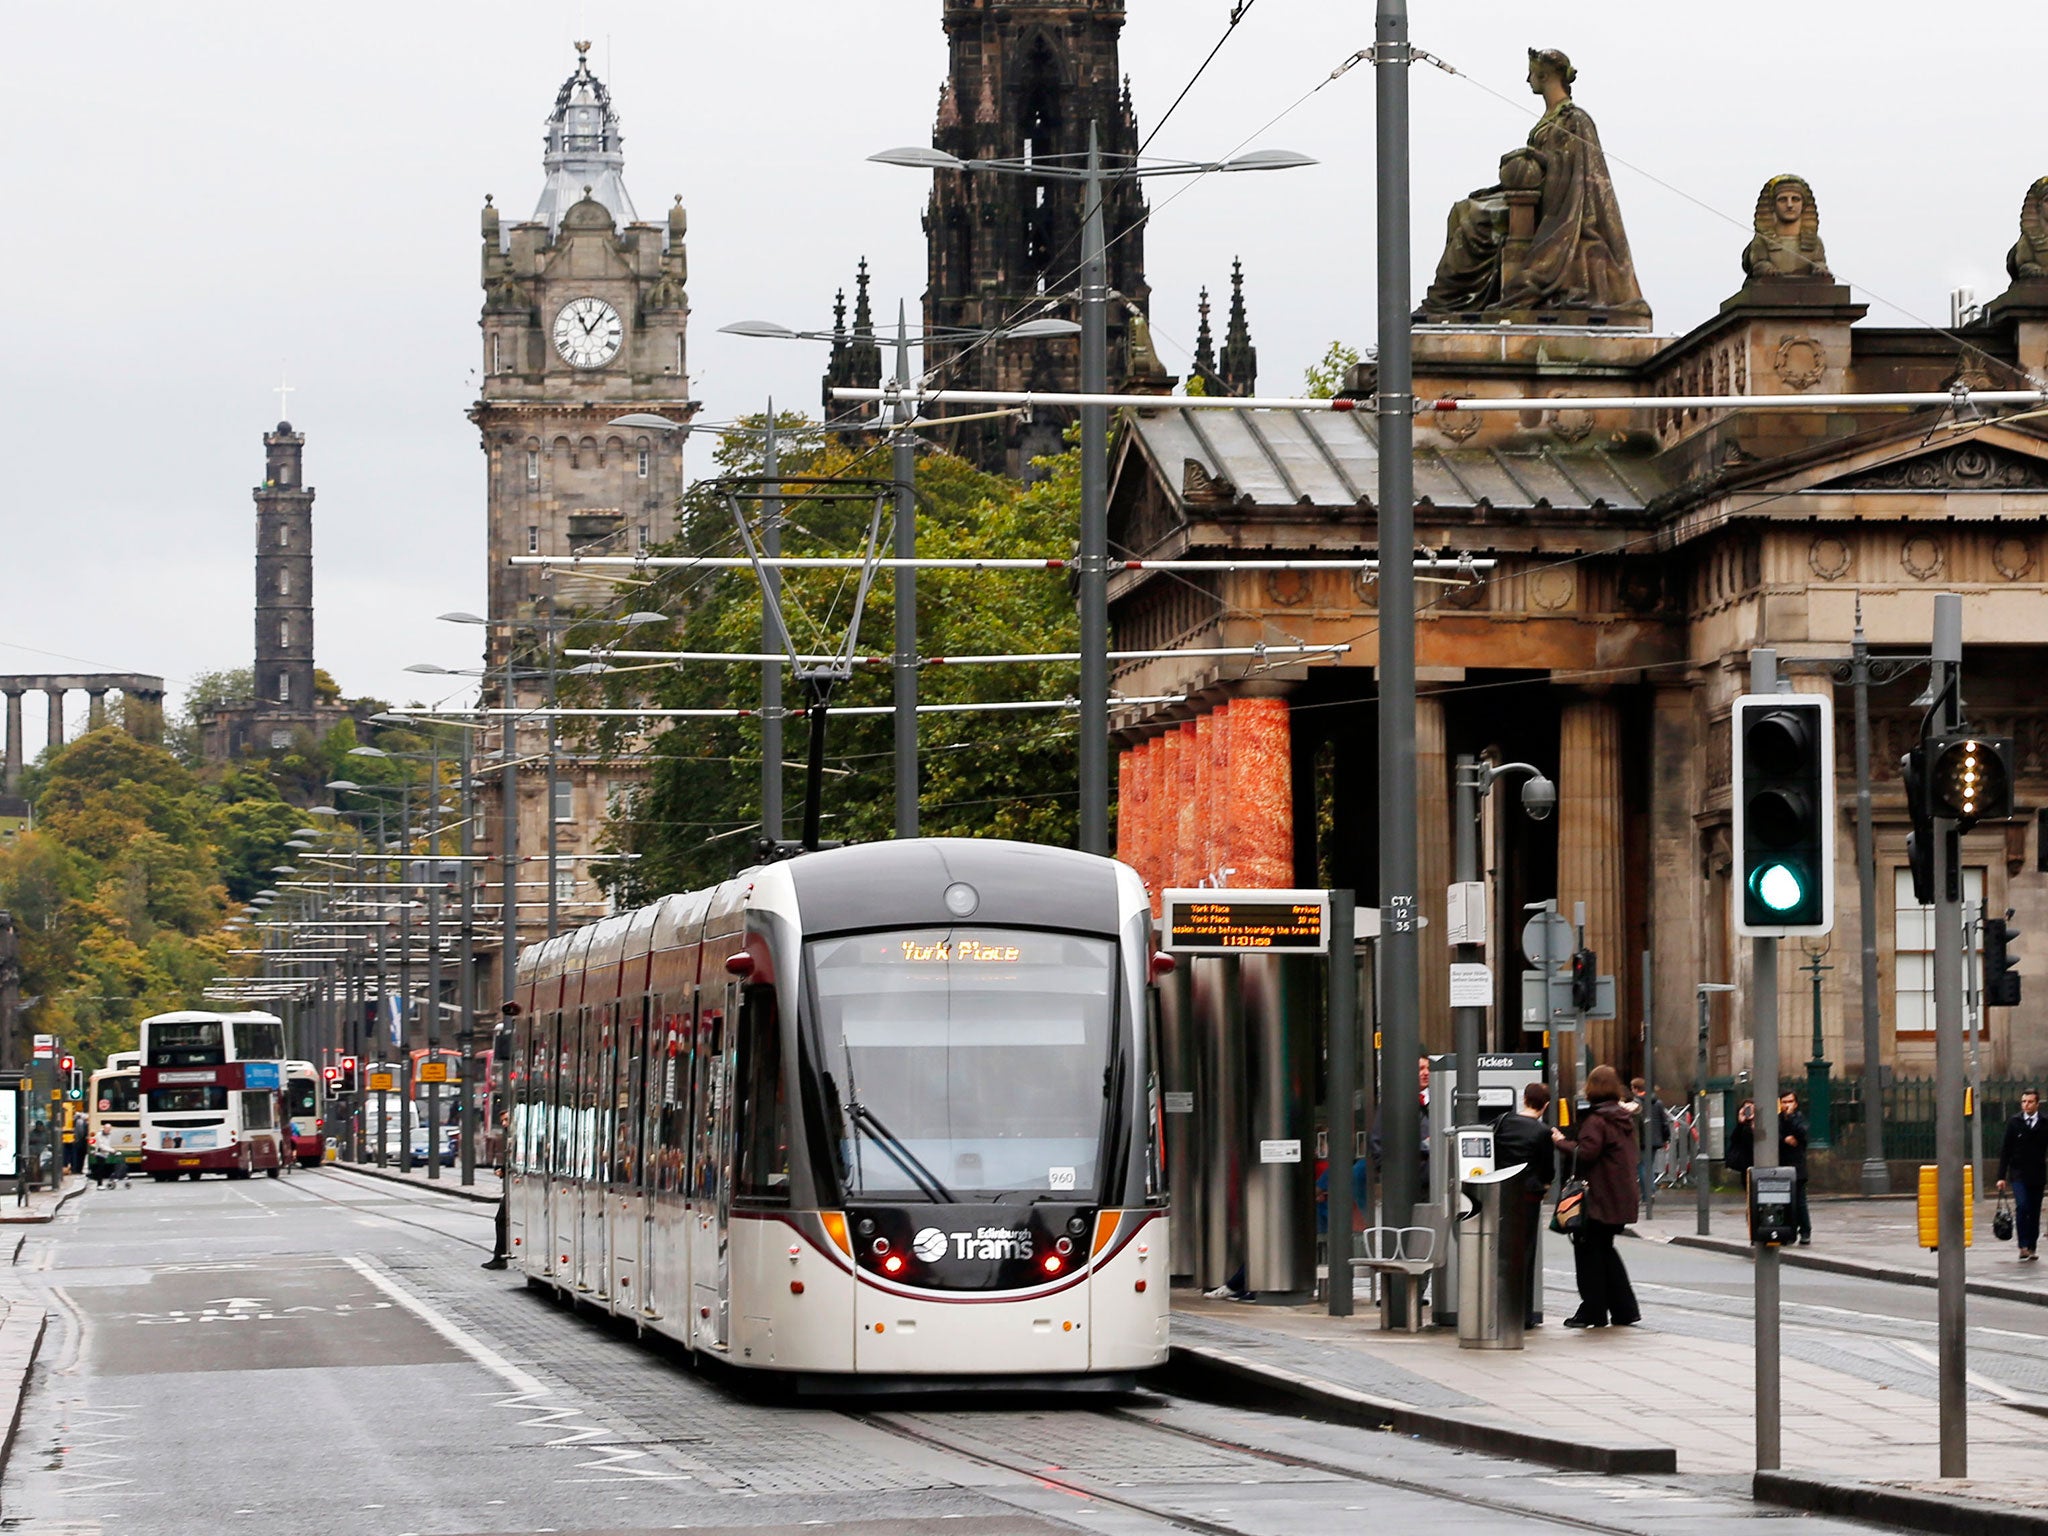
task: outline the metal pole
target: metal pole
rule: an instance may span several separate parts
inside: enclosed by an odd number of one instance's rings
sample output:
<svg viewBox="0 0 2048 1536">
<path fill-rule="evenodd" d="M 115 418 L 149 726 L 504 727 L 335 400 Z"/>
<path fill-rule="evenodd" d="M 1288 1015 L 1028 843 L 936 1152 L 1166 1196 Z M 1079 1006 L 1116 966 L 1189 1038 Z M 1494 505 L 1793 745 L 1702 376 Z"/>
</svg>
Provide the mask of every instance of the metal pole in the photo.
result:
<svg viewBox="0 0 2048 1536">
<path fill-rule="evenodd" d="M 1330 892 L 1330 945 L 1328 965 L 1327 1117 L 1328 1133 L 1327 1180 L 1327 1304 L 1329 1316 L 1351 1316 L 1354 1304 L 1351 1253 L 1353 1206 L 1352 1168 L 1356 1157 L 1355 1088 L 1358 1078 L 1356 1026 L 1357 1006 L 1357 965 L 1355 935 L 1355 894 L 1347 889 Z"/>
<path fill-rule="evenodd" d="M 1695 1187 L 1696 1233 L 1705 1237 L 1710 1232 L 1710 1201 L 1711 1151 L 1707 1087 L 1710 1021 L 1710 993 L 1704 985 L 1696 990 L 1697 1006 L 1693 1131 L 1698 1143 L 1691 1164 Z"/>
<path fill-rule="evenodd" d="M 1641 1117 L 1643 1213 L 1646 1219 L 1653 1217 L 1656 1186 L 1654 1132 L 1658 1109 L 1655 1069 L 1653 1013 L 1652 952 L 1646 949 L 1641 952 L 1641 973 L 1643 1020 L 1643 1075 L 1645 1084 L 1643 1112 Z"/>
<path fill-rule="evenodd" d="M 895 602 L 895 650 L 893 679 L 894 729 L 895 833 L 898 838 L 916 837 L 919 830 L 919 774 L 917 638 L 917 584 L 915 568 L 899 567 L 893 575 Z M 916 558 L 915 444 L 908 427 L 914 411 L 907 403 L 899 403 L 894 414 L 897 430 L 892 437 L 892 477 L 895 483 L 893 554 L 900 560 Z M 911 384 L 906 309 L 900 300 L 895 352 L 895 379 L 900 388 Z"/>
<path fill-rule="evenodd" d="M 410 1054 L 412 994 L 411 898 L 409 885 L 400 897 L 400 1041 L 398 1053 L 398 1085 L 400 1092 L 400 1132 L 399 1165 L 401 1173 L 411 1171 L 410 1130 L 413 1122 L 412 1081 Z M 409 824 L 403 842 L 408 852 L 410 847 Z"/>
<path fill-rule="evenodd" d="M 1832 1098 L 1830 1076 L 1831 1063 L 1825 1059 L 1822 999 L 1822 974 L 1834 968 L 1822 964 L 1822 954 L 1812 954 L 1807 967 L 1811 975 L 1812 1053 L 1807 1064 L 1806 1077 L 1809 1129 L 1809 1151 L 1830 1150 L 1832 1143 Z"/>
<path fill-rule="evenodd" d="M 518 832 L 517 717 L 507 714 L 500 742 L 503 760 L 500 848 L 502 862 L 501 911 L 500 1004 L 512 1001 L 517 992 L 516 974 L 518 943 L 517 918 Z M 508 706 L 514 703 L 514 648 L 508 635 L 505 672 L 505 699 Z"/>
<path fill-rule="evenodd" d="M 1754 1366 L 1756 1414 L 1756 1470 L 1777 1470 L 1782 1464 L 1782 1428 L 1780 1322 L 1781 1274 L 1777 1247 L 1768 1245 L 1756 1248 L 1754 1264 Z M 1778 940 L 1761 936 L 1752 940 L 1752 995 L 1753 1075 L 1757 1114 L 1754 1136 L 1754 1166 L 1761 1168 L 1780 1165 L 1779 1127 Z M 1777 687 L 1775 651 L 1767 649 L 1752 650 L 1750 688 L 1753 693 L 1775 692 Z"/>
<path fill-rule="evenodd" d="M 1410 1225 L 1418 1192 L 1418 1099 L 1406 1077 L 1420 1050 L 1415 743 L 1413 434 L 1410 311 L 1408 20 L 1406 0 L 1378 0 L 1375 33 L 1379 389 L 1376 407 L 1379 462 L 1379 702 L 1378 787 L 1381 810 L 1379 900 L 1383 916 L 1378 961 L 1386 1061 L 1392 1064 L 1382 1111 L 1386 1154 L 1382 1220 L 1394 1226 Z M 1402 1291 L 1404 1308 L 1416 1299 Z"/>
<path fill-rule="evenodd" d="M 1934 900 L 1934 993 L 1936 1036 L 1937 1285 L 1940 1477 L 1966 1477 L 1968 1446 L 1967 1427 L 1964 1156 L 1962 1018 L 1962 963 L 1959 903 L 1959 841 L 1953 820 L 1937 816 L 1932 821 Z M 1930 718 L 1930 730 L 1939 733 L 1960 727 L 1961 599 L 1955 594 L 1938 594 L 1934 603 L 1932 686 L 1937 705 Z"/>
<path fill-rule="evenodd" d="M 1891 1184 L 1883 1150 L 1882 1047 L 1878 986 L 1876 884 L 1870 762 L 1869 651 L 1862 624 L 1859 595 L 1852 648 L 1857 826 L 1857 849 L 1861 954 L 1861 995 L 1863 1054 L 1862 1091 L 1865 1128 L 1865 1155 L 1860 1174 L 1860 1190 L 1865 1197 L 1889 1194 Z"/>
<path fill-rule="evenodd" d="M 1108 416 L 1106 405 L 1081 406 L 1081 506 L 1079 549 L 1078 846 L 1084 853 L 1109 854 L 1108 775 L 1107 456 Z M 1098 395 L 1107 392 L 1107 286 L 1101 164 L 1096 125 L 1090 123 L 1084 190 L 1081 284 L 1081 365 L 1083 393 Z"/>
<path fill-rule="evenodd" d="M 1968 1047 L 1970 1159 L 1976 1188 L 1982 1190 L 1985 1182 L 1984 1125 L 1980 1040 L 1983 1016 L 1982 992 L 1980 978 L 1980 950 L 1985 904 L 1981 900 L 1965 904 L 1963 963 L 1966 988 L 1966 1018 Z"/>
<path fill-rule="evenodd" d="M 474 880 L 472 868 L 476 807 L 472 777 L 474 764 L 473 731 L 465 728 L 461 733 L 459 813 L 461 817 L 459 894 L 460 910 L 459 1042 L 461 1057 L 461 1079 L 459 1087 L 460 1141 L 460 1183 L 466 1187 L 474 1183 L 476 1122 L 474 1081 L 476 988 L 474 957 Z"/>
<path fill-rule="evenodd" d="M 559 932 L 556 814 L 558 771 L 557 755 L 556 674 L 554 639 L 554 601 L 551 587 L 544 599 L 544 623 L 542 639 L 547 651 L 546 682 L 547 723 L 545 816 L 547 889 L 547 937 L 552 940 Z"/>
<path fill-rule="evenodd" d="M 428 809 L 428 913 L 429 943 L 426 1034 L 427 1060 L 439 1061 L 439 1025 L 442 982 L 440 917 L 441 913 L 440 738 L 437 732 L 432 740 L 431 765 L 431 796 Z M 439 1139 L 442 1103 L 440 1084 L 428 1083 L 428 1179 L 437 1182 L 440 1176 Z"/>
<path fill-rule="evenodd" d="M 785 836 L 783 764 L 783 668 L 779 659 L 769 659 L 762 666 L 762 721 L 761 836 L 779 843 Z M 780 566 L 765 566 L 760 574 L 763 583 L 762 650 L 772 655 L 783 649 L 783 639 L 771 616 L 783 582 Z M 760 545 L 765 556 L 776 559 L 782 551 L 782 501 L 778 494 L 763 496 Z M 762 463 L 763 475 L 771 481 L 780 472 L 775 407 L 769 397 Z"/>
<path fill-rule="evenodd" d="M 1462 884 L 1479 881 L 1479 824 L 1481 801 L 1478 784 L 1481 768 L 1474 754 L 1458 754 L 1455 774 L 1454 879 Z M 1453 1125 L 1476 1124 L 1479 1115 L 1478 1068 L 1485 1017 L 1484 1007 L 1460 1007 L 1452 1010 L 1457 1068 L 1452 1110 Z M 1483 962 L 1485 949 L 1479 944 L 1459 943 L 1452 952 L 1455 963 Z"/>
<path fill-rule="evenodd" d="M 386 1016 L 388 989 L 388 977 L 385 928 L 381 926 L 375 930 L 376 949 L 377 1019 L 372 1037 L 377 1047 L 378 1060 L 388 1061 L 388 1040 Z M 378 1089 L 375 1161 L 380 1167 L 388 1165 L 388 1134 L 391 1091 Z M 382 870 L 385 864 L 380 856 L 377 866 Z"/>
</svg>

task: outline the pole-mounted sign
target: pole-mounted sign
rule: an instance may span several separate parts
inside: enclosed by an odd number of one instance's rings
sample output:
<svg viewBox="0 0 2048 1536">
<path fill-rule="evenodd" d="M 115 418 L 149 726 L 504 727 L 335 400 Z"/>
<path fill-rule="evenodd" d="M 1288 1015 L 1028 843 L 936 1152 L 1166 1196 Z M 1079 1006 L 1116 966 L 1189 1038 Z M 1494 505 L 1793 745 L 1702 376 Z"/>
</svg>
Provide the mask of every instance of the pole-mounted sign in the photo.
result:
<svg viewBox="0 0 2048 1536">
<path fill-rule="evenodd" d="M 1198 888 L 1163 891 L 1163 948 L 1174 953 L 1242 956 L 1264 952 L 1300 954 L 1323 954 L 1329 949 L 1330 905 L 1328 892 L 1320 890 Z"/>
</svg>

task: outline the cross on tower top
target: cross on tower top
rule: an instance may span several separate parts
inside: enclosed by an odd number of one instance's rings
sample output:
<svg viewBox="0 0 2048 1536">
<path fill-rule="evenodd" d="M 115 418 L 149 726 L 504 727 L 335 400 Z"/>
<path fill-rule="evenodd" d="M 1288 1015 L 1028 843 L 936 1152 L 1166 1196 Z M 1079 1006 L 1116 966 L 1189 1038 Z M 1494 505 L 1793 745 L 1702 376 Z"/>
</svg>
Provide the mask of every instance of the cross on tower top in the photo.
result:
<svg viewBox="0 0 2048 1536">
<path fill-rule="evenodd" d="M 272 390 L 280 395 L 280 421 L 289 420 L 288 398 L 289 394 L 296 391 L 297 387 L 289 385 L 287 373 L 281 363 L 280 383 Z"/>
</svg>

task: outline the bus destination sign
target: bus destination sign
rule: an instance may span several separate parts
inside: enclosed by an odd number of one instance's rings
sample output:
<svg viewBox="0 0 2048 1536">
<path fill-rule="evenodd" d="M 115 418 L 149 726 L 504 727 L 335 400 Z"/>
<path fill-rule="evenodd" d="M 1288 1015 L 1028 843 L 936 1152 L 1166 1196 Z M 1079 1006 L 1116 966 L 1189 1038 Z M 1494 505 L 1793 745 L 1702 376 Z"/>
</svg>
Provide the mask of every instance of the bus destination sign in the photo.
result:
<svg viewBox="0 0 2048 1536">
<path fill-rule="evenodd" d="M 1311 890 L 1201 888 L 1167 890 L 1162 893 L 1164 918 L 1163 948 L 1174 953 L 1228 955 L 1265 952 L 1310 954 L 1327 952 L 1329 940 L 1329 901 L 1327 891 Z"/>
</svg>

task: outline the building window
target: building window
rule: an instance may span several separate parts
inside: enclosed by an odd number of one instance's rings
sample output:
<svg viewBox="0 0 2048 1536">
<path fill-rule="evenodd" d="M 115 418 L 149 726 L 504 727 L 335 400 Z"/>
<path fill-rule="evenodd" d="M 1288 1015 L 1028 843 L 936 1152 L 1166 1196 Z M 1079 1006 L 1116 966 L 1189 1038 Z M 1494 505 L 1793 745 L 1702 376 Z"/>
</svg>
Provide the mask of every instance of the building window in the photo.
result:
<svg viewBox="0 0 2048 1536">
<path fill-rule="evenodd" d="M 281 648 L 290 646 L 290 626 L 288 617 L 280 617 L 278 628 L 278 643 Z"/>
<path fill-rule="evenodd" d="M 494 334 L 491 339 L 491 353 L 490 372 L 495 373 L 501 372 L 502 367 L 501 345 L 502 338 Z"/>
<path fill-rule="evenodd" d="M 556 899 L 557 905 L 567 905 L 576 902 L 576 876 L 572 871 L 562 870 L 557 873 L 555 884 Z"/>
<path fill-rule="evenodd" d="M 289 673 L 281 672 L 278 676 L 277 698 L 279 703 L 290 703 L 290 678 Z"/>
<path fill-rule="evenodd" d="M 649 546 L 649 528 L 643 524 L 638 526 L 637 535 L 639 553 L 643 554 L 647 553 Z"/>
<path fill-rule="evenodd" d="M 289 486 L 292 480 L 292 471 L 289 463 L 279 466 L 277 477 L 277 482 L 280 487 Z"/>
<path fill-rule="evenodd" d="M 538 450 L 529 449 L 527 453 L 526 474 L 527 480 L 531 483 L 537 483 L 540 478 L 540 456 Z"/>
<path fill-rule="evenodd" d="M 644 447 L 638 450 L 637 461 L 638 478 L 645 479 L 649 477 L 650 469 L 650 450 Z"/>
<path fill-rule="evenodd" d="M 529 525 L 527 532 L 527 553 L 530 555 L 539 553 L 539 525 Z"/>
<path fill-rule="evenodd" d="M 553 819 L 558 823 L 574 821 L 574 784 L 569 781 L 557 779 L 553 785 L 554 805 Z"/>
<path fill-rule="evenodd" d="M 289 570 L 285 568 L 280 568 L 278 578 L 278 592 L 280 596 L 290 596 L 290 585 Z"/>
<path fill-rule="evenodd" d="M 289 548 L 289 525 L 280 523 L 278 530 L 278 547 L 283 548 Z"/>
<path fill-rule="evenodd" d="M 1934 956 L 1934 908 L 1916 902 L 1909 868 L 1895 868 L 1895 1004 L 1894 1027 L 1898 1035 L 1933 1035 L 1935 1024 L 1933 984 Z M 1966 866 L 1963 870 L 1963 902 L 1981 902 L 1984 898 L 1986 868 Z M 1973 957 L 1966 956 L 1965 965 L 1977 963 Z"/>
</svg>

